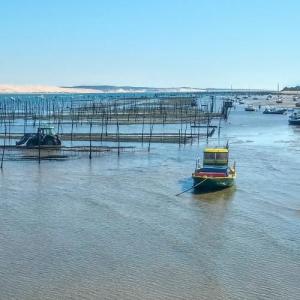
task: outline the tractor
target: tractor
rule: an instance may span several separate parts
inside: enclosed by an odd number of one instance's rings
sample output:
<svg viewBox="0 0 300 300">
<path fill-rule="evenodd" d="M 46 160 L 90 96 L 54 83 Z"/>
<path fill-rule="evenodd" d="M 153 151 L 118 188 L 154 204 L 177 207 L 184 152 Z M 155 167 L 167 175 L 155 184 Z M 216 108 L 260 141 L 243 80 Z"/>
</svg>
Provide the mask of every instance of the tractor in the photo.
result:
<svg viewBox="0 0 300 300">
<path fill-rule="evenodd" d="M 27 147 L 27 148 L 43 146 L 61 146 L 61 140 L 60 140 L 58 135 L 54 133 L 54 128 L 52 127 L 42 127 L 38 128 L 37 133 L 28 133 L 23 136 L 16 144 L 17 146 L 21 146 L 23 145 Z"/>
</svg>

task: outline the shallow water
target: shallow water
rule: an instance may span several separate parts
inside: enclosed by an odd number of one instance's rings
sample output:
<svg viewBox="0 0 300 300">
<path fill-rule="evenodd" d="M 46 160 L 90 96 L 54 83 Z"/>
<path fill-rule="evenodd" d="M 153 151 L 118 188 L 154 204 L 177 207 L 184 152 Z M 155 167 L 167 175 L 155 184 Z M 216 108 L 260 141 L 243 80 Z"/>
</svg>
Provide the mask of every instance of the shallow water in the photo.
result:
<svg viewBox="0 0 300 300">
<path fill-rule="evenodd" d="M 300 128 L 288 126 L 286 116 L 264 115 L 260 112 L 249 113 L 239 110 L 232 112 L 228 124 L 224 124 L 222 130 L 222 144 L 229 140 L 232 160 L 236 160 L 238 176 L 235 187 L 219 192 L 207 194 L 186 193 L 178 197 L 174 195 L 192 185 L 191 175 L 198 155 L 205 144 L 181 146 L 168 144 L 154 144 L 149 152 L 121 153 L 120 157 L 113 153 L 104 153 L 90 161 L 86 158 L 74 159 L 63 161 L 42 161 L 41 165 L 34 161 L 5 161 L 4 169 L 0 176 L 0 283 L 1 299 L 300 299 L 300 185 L 299 181 L 300 151 Z M 212 140 L 211 144 L 217 144 L 218 140 Z"/>
</svg>

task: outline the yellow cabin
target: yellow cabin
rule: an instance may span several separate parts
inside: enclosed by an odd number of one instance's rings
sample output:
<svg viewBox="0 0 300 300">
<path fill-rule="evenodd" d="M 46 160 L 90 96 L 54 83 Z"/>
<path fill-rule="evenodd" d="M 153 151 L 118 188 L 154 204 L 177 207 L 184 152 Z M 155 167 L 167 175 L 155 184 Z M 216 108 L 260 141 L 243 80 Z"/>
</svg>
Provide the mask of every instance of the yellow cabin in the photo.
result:
<svg viewBox="0 0 300 300">
<path fill-rule="evenodd" d="M 228 149 L 226 148 L 205 148 L 204 150 L 203 165 L 219 165 L 221 166 L 228 165 L 229 153 Z"/>
</svg>

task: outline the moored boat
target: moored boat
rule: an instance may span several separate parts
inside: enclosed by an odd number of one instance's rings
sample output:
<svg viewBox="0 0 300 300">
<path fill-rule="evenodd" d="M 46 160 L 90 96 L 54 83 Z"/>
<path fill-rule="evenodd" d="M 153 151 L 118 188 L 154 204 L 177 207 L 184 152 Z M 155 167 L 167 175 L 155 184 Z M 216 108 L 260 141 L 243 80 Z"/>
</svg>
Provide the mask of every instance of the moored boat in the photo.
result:
<svg viewBox="0 0 300 300">
<path fill-rule="evenodd" d="M 229 187 L 233 185 L 236 177 L 236 171 L 235 164 L 230 168 L 228 164 L 229 154 L 229 149 L 226 147 L 219 148 L 205 148 L 203 156 L 203 165 L 201 166 L 198 159 L 195 171 L 192 175 L 194 182 L 194 188 L 198 190 L 208 191 L 212 191 L 222 189 Z"/>
<path fill-rule="evenodd" d="M 292 113 L 289 117 L 289 124 L 292 125 L 300 125 L 300 109 L 294 109 Z"/>
<path fill-rule="evenodd" d="M 245 111 L 250 111 L 251 112 L 256 111 L 256 110 L 252 104 L 249 104 L 249 106 L 248 104 L 246 108 L 245 106 Z"/>
<path fill-rule="evenodd" d="M 263 112 L 263 114 L 283 114 L 287 112 L 287 110 L 288 109 L 284 108 L 268 107 L 267 106 Z"/>
</svg>

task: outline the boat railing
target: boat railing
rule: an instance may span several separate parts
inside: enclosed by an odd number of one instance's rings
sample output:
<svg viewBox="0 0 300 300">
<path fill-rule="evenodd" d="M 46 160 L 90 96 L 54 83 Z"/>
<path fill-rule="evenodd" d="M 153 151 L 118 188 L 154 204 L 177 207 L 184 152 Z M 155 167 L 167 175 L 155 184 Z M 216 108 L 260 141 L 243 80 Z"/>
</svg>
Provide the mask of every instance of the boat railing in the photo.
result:
<svg viewBox="0 0 300 300">
<path fill-rule="evenodd" d="M 201 159 L 199 158 L 197 159 L 196 160 L 196 164 L 195 169 L 200 169 L 202 167 L 201 163 Z"/>
</svg>

